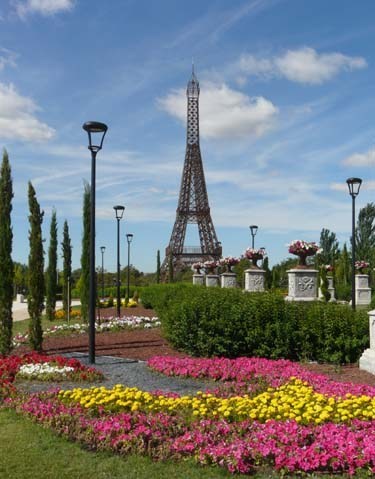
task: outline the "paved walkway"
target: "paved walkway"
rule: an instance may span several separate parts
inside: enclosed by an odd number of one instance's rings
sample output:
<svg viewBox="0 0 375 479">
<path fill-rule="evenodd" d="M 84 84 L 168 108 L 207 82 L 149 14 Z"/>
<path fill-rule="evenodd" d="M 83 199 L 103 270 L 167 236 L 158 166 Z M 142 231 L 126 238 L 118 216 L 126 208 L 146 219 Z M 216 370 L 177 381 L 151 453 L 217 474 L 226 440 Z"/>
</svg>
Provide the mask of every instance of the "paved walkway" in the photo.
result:
<svg viewBox="0 0 375 479">
<path fill-rule="evenodd" d="M 98 387 L 103 386 L 110 388 L 117 384 L 122 384 L 129 387 L 135 387 L 147 391 L 157 391 L 174 392 L 182 395 L 191 394 L 196 395 L 197 391 L 214 390 L 219 384 L 211 380 L 205 380 L 189 378 L 169 377 L 151 370 L 147 366 L 146 362 L 142 361 L 106 356 L 96 356 L 95 369 L 102 371 L 105 377 L 104 381 L 99 381 L 92 383 L 74 383 L 65 381 L 56 383 L 37 381 L 17 381 L 16 386 L 18 389 L 26 392 L 37 392 L 57 388 L 65 389 Z M 91 366 L 88 361 L 88 355 L 83 353 L 77 353 L 64 354 L 64 356 L 77 358 L 84 364 Z"/>
<path fill-rule="evenodd" d="M 29 318 L 26 299 L 25 302 L 18 302 L 14 301 L 12 310 L 13 314 L 13 321 L 19 321 L 24 320 Z M 57 301 L 56 305 L 56 309 L 61 309 L 62 307 L 62 303 L 61 301 Z M 72 300 L 72 306 L 80 305 L 80 301 L 76 300 Z"/>
</svg>

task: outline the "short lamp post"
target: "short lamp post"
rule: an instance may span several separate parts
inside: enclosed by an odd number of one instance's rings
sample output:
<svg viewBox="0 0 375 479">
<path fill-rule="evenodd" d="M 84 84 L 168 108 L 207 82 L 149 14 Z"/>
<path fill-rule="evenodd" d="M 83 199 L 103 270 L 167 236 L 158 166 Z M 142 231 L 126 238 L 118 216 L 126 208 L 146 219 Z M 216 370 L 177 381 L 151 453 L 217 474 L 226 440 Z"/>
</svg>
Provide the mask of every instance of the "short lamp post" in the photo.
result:
<svg viewBox="0 0 375 479">
<path fill-rule="evenodd" d="M 102 299 L 104 299 L 104 255 L 106 247 L 105 246 L 101 246 L 100 248 L 101 252 L 101 257 L 102 255 L 101 262 L 101 274 L 102 292 Z"/>
<path fill-rule="evenodd" d="M 352 198 L 352 279 L 352 288 L 351 295 L 352 309 L 354 310 L 356 309 L 355 294 L 355 248 L 356 244 L 355 235 L 355 199 L 359 192 L 362 183 L 362 179 L 358 178 L 350 178 L 346 180 L 349 189 L 349 193 Z"/>
<path fill-rule="evenodd" d="M 128 234 L 126 235 L 128 247 L 128 253 L 127 272 L 127 298 L 129 302 L 130 296 L 130 245 L 133 239 L 133 234 Z"/>
<path fill-rule="evenodd" d="M 251 225 L 249 226 L 252 238 L 252 249 L 254 249 L 255 240 L 254 242 L 254 240 L 258 230 L 258 226 L 256 225 Z"/>
<path fill-rule="evenodd" d="M 89 266 L 89 364 L 95 364 L 95 311 L 96 293 L 95 250 L 95 193 L 96 171 L 96 155 L 102 148 L 104 138 L 108 128 L 104 123 L 89 121 L 84 124 L 83 128 L 88 134 L 89 143 L 88 148 L 91 152 L 91 177 L 90 200 L 90 235 Z"/>
<path fill-rule="evenodd" d="M 117 223 L 117 306 L 117 318 L 120 318 L 121 308 L 120 285 L 120 220 L 122 219 L 125 208 L 126 207 L 119 205 L 114 206 L 114 207 Z"/>
</svg>

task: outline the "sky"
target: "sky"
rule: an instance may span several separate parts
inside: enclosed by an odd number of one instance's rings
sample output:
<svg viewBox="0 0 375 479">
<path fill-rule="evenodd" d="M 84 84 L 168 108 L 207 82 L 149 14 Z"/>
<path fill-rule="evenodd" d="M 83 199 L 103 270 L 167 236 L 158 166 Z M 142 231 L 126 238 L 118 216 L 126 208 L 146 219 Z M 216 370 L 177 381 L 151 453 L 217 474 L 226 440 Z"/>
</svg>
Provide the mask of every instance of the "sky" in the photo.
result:
<svg viewBox="0 0 375 479">
<path fill-rule="evenodd" d="M 96 259 L 101 266 L 100 246 L 105 246 L 104 269 L 116 271 L 117 225 L 113 206 L 119 204 L 127 208 L 120 223 L 121 265 L 127 266 L 126 233 L 134 234 L 129 261 L 142 272 L 155 272 L 157 249 L 163 260 L 175 219 L 186 144 L 186 85 L 191 75 L 192 61 L 200 84 L 200 143 L 212 219 L 225 256 L 240 256 L 251 243 L 249 225 L 257 224 L 256 247 L 266 247 L 271 265 L 289 257 L 286 244 L 294 240 L 318 241 L 323 227 L 335 232 L 341 245 L 350 239 L 352 205 L 345 179 L 352 177 L 362 177 L 363 183 L 356 201 L 357 211 L 375 199 L 375 21 L 375 2 L 342 0 L 191 0 L 187 2 L 172 0 L 0 0 L 0 147 L 7 149 L 12 169 L 14 193 L 12 220 L 14 238 L 12 259 L 26 264 L 29 258 L 27 184 L 31 180 L 44 213 L 43 231 L 47 253 L 52 209 L 56 209 L 61 244 L 63 224 L 67 219 L 73 246 L 73 269 L 80 266 L 82 231 L 82 200 L 85 181 L 90 182 L 91 164 L 87 135 L 81 126 L 87 121 L 100 121 L 109 125 L 103 148 L 97 155 L 96 206 Z M 196 225 L 189 225 L 185 246 L 199 245 Z M 59 264 L 62 268 L 61 246 Z"/>
</svg>

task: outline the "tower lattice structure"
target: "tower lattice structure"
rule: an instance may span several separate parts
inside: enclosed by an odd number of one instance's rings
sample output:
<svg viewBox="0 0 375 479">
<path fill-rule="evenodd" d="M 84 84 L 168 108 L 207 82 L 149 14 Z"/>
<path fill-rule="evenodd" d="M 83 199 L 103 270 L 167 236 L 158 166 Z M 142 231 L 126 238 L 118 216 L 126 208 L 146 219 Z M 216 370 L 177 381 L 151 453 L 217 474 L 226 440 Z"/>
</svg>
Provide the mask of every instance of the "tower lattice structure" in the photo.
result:
<svg viewBox="0 0 375 479">
<path fill-rule="evenodd" d="M 192 75 L 187 85 L 187 135 L 186 152 L 180 189 L 178 206 L 176 212 L 176 218 L 170 240 L 166 250 L 166 256 L 162 266 L 165 271 L 169 262 L 172 258 L 175 270 L 180 270 L 185 266 L 189 266 L 198 261 L 217 260 L 221 257 L 222 251 L 221 244 L 218 240 L 211 216 L 200 148 L 199 133 L 199 102 L 200 86 L 193 69 Z M 198 228 L 200 244 L 199 246 L 184 246 L 187 227 L 188 224 L 196 224 Z"/>
</svg>

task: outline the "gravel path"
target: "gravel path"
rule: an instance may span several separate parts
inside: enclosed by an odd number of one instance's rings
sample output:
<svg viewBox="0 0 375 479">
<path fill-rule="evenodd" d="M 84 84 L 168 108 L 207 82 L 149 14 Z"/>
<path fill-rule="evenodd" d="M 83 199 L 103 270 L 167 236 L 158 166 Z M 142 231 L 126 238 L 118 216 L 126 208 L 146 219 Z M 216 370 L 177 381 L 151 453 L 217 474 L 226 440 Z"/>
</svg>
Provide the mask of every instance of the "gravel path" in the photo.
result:
<svg viewBox="0 0 375 479">
<path fill-rule="evenodd" d="M 210 381 L 199 380 L 188 378 L 169 377 L 150 370 L 147 366 L 146 362 L 142 361 L 106 356 L 96 356 L 95 368 L 103 372 L 105 379 L 100 382 L 89 383 L 57 382 L 56 383 L 37 381 L 17 381 L 16 386 L 18 389 L 26 392 L 34 392 L 46 390 L 53 388 L 70 389 L 77 387 L 88 388 L 95 386 L 104 386 L 109 388 L 117 384 L 122 384 L 129 387 L 135 387 L 147 391 L 158 391 L 175 392 L 182 395 L 189 394 L 195 394 L 198 390 L 214 389 L 217 383 Z M 72 357 L 80 360 L 84 365 L 89 365 L 88 355 L 83 353 L 70 353 L 63 356 Z"/>
</svg>

